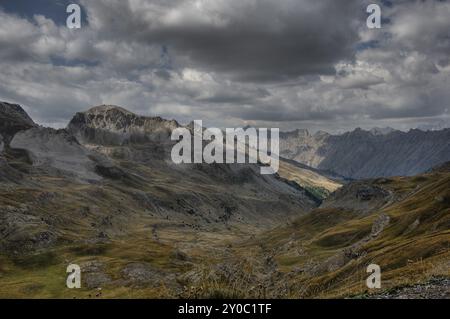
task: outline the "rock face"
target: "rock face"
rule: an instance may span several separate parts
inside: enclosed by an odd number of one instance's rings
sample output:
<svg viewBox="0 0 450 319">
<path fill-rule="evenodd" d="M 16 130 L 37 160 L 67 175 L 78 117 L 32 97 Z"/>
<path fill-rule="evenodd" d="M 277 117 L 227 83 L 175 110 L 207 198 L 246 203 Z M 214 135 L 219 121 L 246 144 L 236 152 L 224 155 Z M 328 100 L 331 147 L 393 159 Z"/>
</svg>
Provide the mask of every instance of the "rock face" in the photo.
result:
<svg viewBox="0 0 450 319">
<path fill-rule="evenodd" d="M 321 131 L 311 136 L 308 131 L 302 130 L 280 134 L 280 152 L 281 156 L 319 169 L 332 171 L 343 176 L 356 179 L 365 178 L 397 176 L 410 176 L 425 172 L 433 167 L 450 160 L 450 128 L 439 131 L 431 131 L 411 130 L 407 132 L 377 129 L 370 131 L 357 129 L 341 135 L 331 135 Z"/>
<path fill-rule="evenodd" d="M 102 105 L 92 108 L 85 112 L 77 113 L 68 125 L 68 130 L 74 134 L 82 143 L 89 143 L 107 145 L 123 145 L 129 143 L 144 143 L 150 141 L 159 141 L 170 140 L 170 135 L 173 129 L 179 126 L 176 121 L 168 121 L 158 117 L 146 117 L 137 115 L 117 106 Z"/>
<path fill-rule="evenodd" d="M 10 166 L 6 158 L 6 153 L 11 153 L 10 144 L 14 136 L 20 131 L 29 129 L 36 126 L 36 125 L 23 109 L 18 105 L 4 102 L 0 102 L 0 182 L 13 182 L 21 179 L 21 173 Z"/>
<path fill-rule="evenodd" d="M 10 141 L 17 132 L 28 129 L 36 125 L 33 121 L 28 115 L 19 105 L 6 103 L 7 102 L 0 102 L 0 149 L 2 151 L 5 146 L 9 146 Z"/>
<path fill-rule="evenodd" d="M 280 133 L 280 155 L 285 158 L 295 160 L 300 163 L 307 165 L 314 168 L 318 168 L 320 164 L 324 159 L 324 156 L 318 151 L 321 146 L 325 144 L 326 140 L 331 136 L 325 132 L 318 132 L 312 136 L 307 130 L 295 130 L 295 131 L 284 133 Z"/>
</svg>

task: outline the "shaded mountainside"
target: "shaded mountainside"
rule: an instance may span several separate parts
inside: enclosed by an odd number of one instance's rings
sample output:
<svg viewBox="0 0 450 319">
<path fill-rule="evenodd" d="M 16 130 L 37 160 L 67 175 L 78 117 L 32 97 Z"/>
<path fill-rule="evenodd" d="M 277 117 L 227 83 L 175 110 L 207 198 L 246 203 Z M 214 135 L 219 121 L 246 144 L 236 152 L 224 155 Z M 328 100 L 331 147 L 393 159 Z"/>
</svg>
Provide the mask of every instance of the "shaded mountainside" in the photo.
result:
<svg viewBox="0 0 450 319">
<path fill-rule="evenodd" d="M 343 176 L 356 179 L 365 178 L 399 176 L 410 176 L 425 172 L 435 166 L 450 160 L 450 128 L 439 131 L 431 131 L 411 130 L 407 133 L 393 130 L 378 130 L 366 131 L 358 129 L 339 135 L 331 135 L 324 132 L 318 132 L 312 136 L 307 130 L 299 130 L 280 134 L 280 155 L 285 157 L 322 170 L 329 170 Z"/>
</svg>

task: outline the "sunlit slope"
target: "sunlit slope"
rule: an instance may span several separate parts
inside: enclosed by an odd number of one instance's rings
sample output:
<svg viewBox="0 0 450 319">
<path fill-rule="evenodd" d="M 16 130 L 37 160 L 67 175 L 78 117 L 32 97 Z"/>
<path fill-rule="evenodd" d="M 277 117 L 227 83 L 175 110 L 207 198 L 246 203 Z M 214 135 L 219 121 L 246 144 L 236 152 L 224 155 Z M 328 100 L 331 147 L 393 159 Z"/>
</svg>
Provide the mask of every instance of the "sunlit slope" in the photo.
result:
<svg viewBox="0 0 450 319">
<path fill-rule="evenodd" d="M 371 210 L 370 205 L 360 206 L 358 202 L 363 201 L 372 202 L 371 197 L 358 198 L 356 189 L 354 199 L 355 209 L 350 209 L 347 204 L 342 209 L 338 192 L 333 200 L 336 203 L 325 203 L 326 208 L 320 208 L 300 218 L 288 227 L 280 227 L 256 238 L 256 241 L 265 243 L 265 249 L 277 262 L 281 270 L 290 280 L 290 297 L 326 297 L 351 296 L 379 292 L 369 291 L 365 284 L 367 265 L 374 263 L 380 265 L 382 272 L 382 290 L 390 289 L 398 286 L 415 284 L 429 280 L 434 276 L 445 277 L 450 275 L 450 171 L 447 165 L 430 173 L 415 177 L 403 177 L 366 181 L 367 185 L 385 190 L 385 203 L 377 197 Z M 249 242 L 242 246 L 247 248 L 255 243 Z M 367 187 L 363 188 L 367 196 Z"/>
<path fill-rule="evenodd" d="M 297 183 L 297 184 L 306 189 L 323 201 L 329 194 L 335 191 L 342 186 L 341 182 L 329 178 L 323 174 L 319 173 L 318 171 L 301 164 L 295 164 L 290 161 L 281 159 L 278 174 L 282 177 Z"/>
</svg>

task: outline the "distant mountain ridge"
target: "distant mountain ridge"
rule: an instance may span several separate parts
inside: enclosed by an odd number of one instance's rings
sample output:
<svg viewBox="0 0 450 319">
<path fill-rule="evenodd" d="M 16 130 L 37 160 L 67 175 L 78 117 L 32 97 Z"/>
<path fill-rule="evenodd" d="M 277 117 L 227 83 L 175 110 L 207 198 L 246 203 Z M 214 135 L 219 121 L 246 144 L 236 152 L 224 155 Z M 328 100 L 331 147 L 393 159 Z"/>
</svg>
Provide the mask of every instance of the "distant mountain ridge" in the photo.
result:
<svg viewBox="0 0 450 319">
<path fill-rule="evenodd" d="M 410 176 L 422 173 L 435 166 L 450 160 L 450 129 L 445 129 L 438 131 L 425 131 L 414 129 L 407 132 L 388 129 L 375 129 L 368 131 L 358 128 L 353 131 L 338 135 L 332 135 L 325 132 L 318 132 L 312 135 L 306 130 L 297 130 L 292 132 L 280 133 L 280 155 L 284 157 L 318 169 L 332 171 L 343 176 L 356 179 L 365 178 L 397 176 Z"/>
</svg>

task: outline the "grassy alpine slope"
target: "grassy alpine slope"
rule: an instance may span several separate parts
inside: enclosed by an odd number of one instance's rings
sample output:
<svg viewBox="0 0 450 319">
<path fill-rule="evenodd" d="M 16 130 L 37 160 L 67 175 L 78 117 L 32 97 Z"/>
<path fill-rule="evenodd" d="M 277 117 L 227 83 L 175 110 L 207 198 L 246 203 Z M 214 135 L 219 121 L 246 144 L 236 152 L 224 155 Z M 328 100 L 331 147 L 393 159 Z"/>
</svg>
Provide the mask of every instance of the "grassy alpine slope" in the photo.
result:
<svg viewBox="0 0 450 319">
<path fill-rule="evenodd" d="M 313 169 L 299 163 L 296 163 L 290 160 L 280 159 L 279 175 L 282 177 L 294 182 L 306 189 L 316 196 L 319 200 L 323 200 L 329 196 L 333 192 L 340 188 L 343 184 L 339 181 L 328 177 Z"/>
<path fill-rule="evenodd" d="M 188 228 L 166 219 L 136 217 L 128 222 L 126 233 L 109 238 L 73 243 L 62 242 L 55 246 L 27 253 L 0 257 L 0 293 L 1 297 L 90 298 L 124 298 L 133 297 L 152 298 L 167 297 L 172 298 L 251 297 L 300 298 L 369 297 L 380 290 L 369 291 L 365 285 L 366 265 L 373 263 L 380 264 L 382 271 L 382 291 L 386 292 L 434 280 L 444 280 L 450 276 L 450 169 L 444 167 L 429 173 L 415 177 L 370 180 L 364 184 L 387 191 L 382 204 L 377 197 L 374 210 L 370 209 L 371 195 L 366 189 L 363 197 L 355 195 L 355 200 L 369 202 L 362 210 L 342 209 L 338 196 L 331 198 L 327 208 L 319 208 L 286 225 L 252 235 L 255 230 L 232 228 L 211 230 Z M 65 268 L 69 262 L 80 264 L 83 270 L 83 288 L 78 290 L 70 290 L 65 287 Z M 87 219 L 80 218 L 78 229 L 67 229 L 67 236 L 79 236 L 75 233 L 88 232 Z M 15 204 L 2 193 L 2 205 Z M 15 195 L 23 201 L 31 192 L 25 191 Z M 117 194 L 106 200 L 115 205 L 113 199 Z M 68 213 L 71 205 L 64 205 Z M 361 191 L 360 184 L 354 194 Z M 448 289 L 448 280 L 443 290 Z M 352 188 L 351 184 L 343 187 Z"/>
<path fill-rule="evenodd" d="M 256 250 L 251 247 L 260 246 L 254 258 L 270 258 L 275 265 L 280 281 L 286 284 L 281 287 L 273 286 L 275 296 L 298 298 L 370 297 L 371 295 L 380 294 L 379 290 L 368 290 L 365 284 L 367 265 L 374 263 L 380 265 L 382 272 L 382 291 L 391 291 L 404 286 L 408 287 L 433 280 L 440 280 L 446 293 L 439 296 L 449 298 L 450 254 L 450 168 L 448 164 L 427 174 L 414 177 L 401 177 L 371 180 L 364 183 L 372 187 L 386 191 L 384 201 L 380 206 L 379 200 L 367 194 L 367 188 L 359 186 L 354 191 L 354 201 L 375 202 L 375 208 L 356 209 L 342 208 L 338 197 L 348 189 L 352 189 L 353 183 L 343 187 L 330 202 L 325 201 L 326 208 L 320 208 L 298 219 L 289 226 L 278 227 L 239 244 L 237 250 L 243 252 Z M 366 192 L 362 198 L 357 193 L 362 189 Z M 409 296 L 406 288 L 405 296 Z"/>
</svg>

